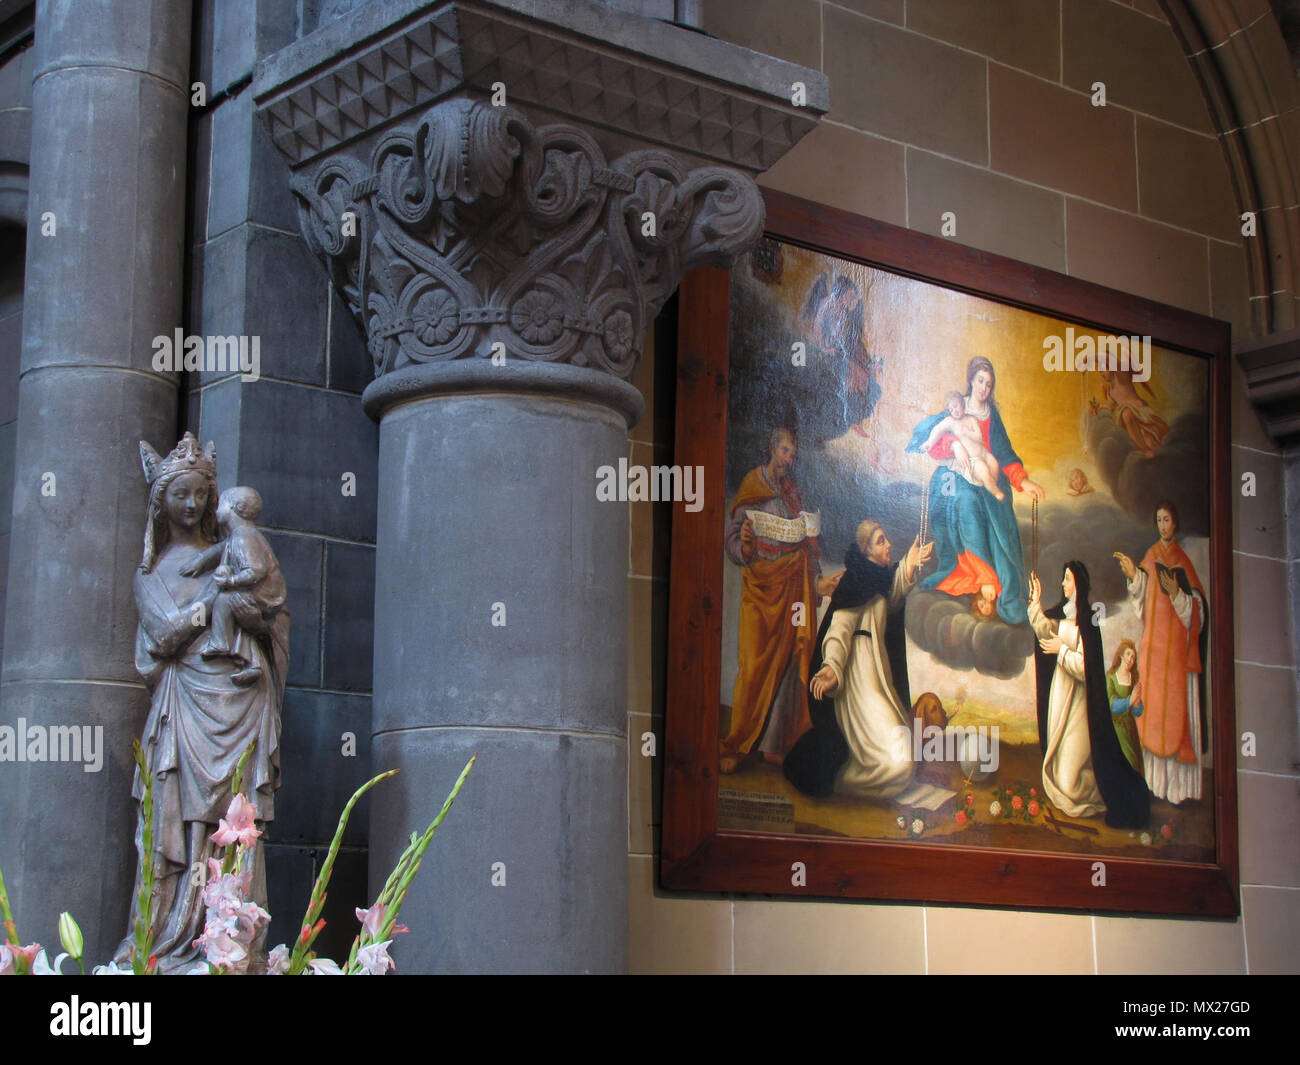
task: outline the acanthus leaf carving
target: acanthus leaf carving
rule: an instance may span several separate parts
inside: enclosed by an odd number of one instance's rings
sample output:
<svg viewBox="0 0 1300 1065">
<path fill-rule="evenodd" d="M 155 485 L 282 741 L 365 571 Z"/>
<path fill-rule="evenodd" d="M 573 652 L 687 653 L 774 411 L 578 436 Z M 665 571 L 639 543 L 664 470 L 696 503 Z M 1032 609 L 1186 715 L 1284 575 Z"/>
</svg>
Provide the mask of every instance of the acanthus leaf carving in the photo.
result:
<svg viewBox="0 0 1300 1065">
<path fill-rule="evenodd" d="M 634 370 L 645 328 L 675 289 L 684 270 L 703 262 L 727 263 L 757 240 L 763 228 L 763 202 L 751 178 L 719 166 L 687 171 L 671 153 L 661 150 L 631 152 L 609 162 L 588 132 L 566 125 L 535 126 L 511 107 L 495 107 L 466 97 L 442 101 L 408 127 L 388 131 L 374 144 L 365 163 L 340 151 L 294 182 L 304 235 L 364 329 L 376 376 L 407 366 L 469 357 L 489 357 L 502 344 L 508 358 L 586 366 L 628 379 Z"/>
</svg>

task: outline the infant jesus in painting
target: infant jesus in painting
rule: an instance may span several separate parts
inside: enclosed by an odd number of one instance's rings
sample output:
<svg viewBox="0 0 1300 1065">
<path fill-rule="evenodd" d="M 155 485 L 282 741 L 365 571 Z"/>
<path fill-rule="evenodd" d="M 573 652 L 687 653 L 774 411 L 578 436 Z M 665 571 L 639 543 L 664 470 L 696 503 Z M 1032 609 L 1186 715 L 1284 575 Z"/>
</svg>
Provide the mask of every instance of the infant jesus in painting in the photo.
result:
<svg viewBox="0 0 1300 1065">
<path fill-rule="evenodd" d="M 944 434 L 953 434 L 952 450 L 957 468 L 971 484 L 984 487 L 1000 501 L 1005 498 L 997 483 L 1000 467 L 996 459 L 984 445 L 979 421 L 965 411 L 965 397 L 959 392 L 953 391 L 945 397 L 945 406 L 949 415 L 936 424 L 920 450 L 927 453 Z"/>
<path fill-rule="evenodd" d="M 209 637 L 200 649 L 201 658 L 230 657 L 243 667 L 230 678 L 235 685 L 245 687 L 256 683 L 262 673 L 248 654 L 245 641 L 266 631 L 268 621 L 285 603 L 286 585 L 277 561 L 266 539 L 253 523 L 260 514 L 262 503 L 259 493 L 249 487 L 233 487 L 221 493 L 216 515 L 217 523 L 227 539 L 212 546 L 185 568 L 184 575 L 196 576 L 219 562 L 212 578 L 220 589 L 213 606 Z"/>
</svg>

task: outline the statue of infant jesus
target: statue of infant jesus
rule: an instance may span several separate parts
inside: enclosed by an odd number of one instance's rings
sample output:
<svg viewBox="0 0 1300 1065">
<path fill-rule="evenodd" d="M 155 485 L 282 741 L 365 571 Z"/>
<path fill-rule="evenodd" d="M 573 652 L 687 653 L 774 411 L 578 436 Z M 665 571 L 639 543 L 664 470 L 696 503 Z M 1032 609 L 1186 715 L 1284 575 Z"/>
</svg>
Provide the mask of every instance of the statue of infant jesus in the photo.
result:
<svg viewBox="0 0 1300 1065">
<path fill-rule="evenodd" d="M 230 657 L 243 667 L 231 676 L 232 683 L 243 688 L 256 683 L 262 672 L 247 653 L 247 640 L 266 632 L 275 615 L 285 604 L 286 585 L 274 553 L 263 535 L 253 523 L 262 511 L 262 499 L 256 490 L 243 486 L 230 488 L 221 493 L 216 515 L 218 526 L 226 538 L 206 550 L 181 572 L 186 576 L 197 576 L 219 562 L 212 576 L 220 589 L 213 606 L 209 635 L 199 652 L 203 659 Z"/>
</svg>

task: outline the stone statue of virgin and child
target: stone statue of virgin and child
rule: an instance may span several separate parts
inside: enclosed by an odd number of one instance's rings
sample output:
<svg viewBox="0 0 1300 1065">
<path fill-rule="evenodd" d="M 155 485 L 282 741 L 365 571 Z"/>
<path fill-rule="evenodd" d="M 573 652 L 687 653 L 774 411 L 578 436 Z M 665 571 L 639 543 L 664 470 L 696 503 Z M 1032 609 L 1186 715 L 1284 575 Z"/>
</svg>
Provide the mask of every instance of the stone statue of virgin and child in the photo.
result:
<svg viewBox="0 0 1300 1065">
<path fill-rule="evenodd" d="M 142 441 L 139 447 L 149 490 L 142 559 L 133 581 L 138 618 L 134 661 L 152 697 L 141 743 L 153 781 L 154 854 L 143 855 L 142 819 L 137 818 L 136 851 L 155 865 L 154 948 L 160 973 L 187 972 L 202 958 L 194 942 L 203 932 L 206 916 L 202 896 L 209 858 L 221 856 L 211 837 L 230 805 L 232 778 L 241 755 L 252 745 L 242 782 L 243 793 L 256 807 L 257 828 L 274 819 L 274 791 L 279 785 L 281 713 L 288 659 L 289 614 L 285 608 L 286 585 L 271 549 L 255 524 L 262 500 L 252 488 L 235 487 L 218 494 L 214 445 L 203 448 L 188 431 L 166 458 Z M 252 867 L 252 901 L 266 907 L 266 884 L 261 845 L 256 847 Z M 129 931 L 115 959 L 125 965 L 133 937 Z M 143 782 L 137 770 L 132 790 L 138 803 L 144 796 Z M 140 878 L 138 867 L 129 929 L 134 927 Z M 263 955 L 264 944 L 254 941 L 253 958 Z"/>
</svg>

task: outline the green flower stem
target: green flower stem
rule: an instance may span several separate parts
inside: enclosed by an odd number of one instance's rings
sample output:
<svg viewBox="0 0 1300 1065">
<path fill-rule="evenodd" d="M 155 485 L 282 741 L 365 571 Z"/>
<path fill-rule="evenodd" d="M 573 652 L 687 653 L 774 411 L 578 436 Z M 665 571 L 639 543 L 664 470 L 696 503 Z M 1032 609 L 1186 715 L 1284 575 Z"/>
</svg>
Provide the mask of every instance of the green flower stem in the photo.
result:
<svg viewBox="0 0 1300 1065">
<path fill-rule="evenodd" d="M 231 792 L 232 796 L 242 793 L 243 775 L 247 764 L 254 751 L 257 741 L 256 736 L 245 750 L 238 761 L 232 777 Z M 222 867 L 222 875 L 233 873 L 239 868 L 242 847 L 237 845 L 224 847 Z"/>
<path fill-rule="evenodd" d="M 394 769 L 377 775 L 355 791 L 342 811 L 332 842 L 313 889 L 306 914 L 299 927 L 300 932 L 296 939 L 286 975 L 300 975 L 311 959 L 310 949 L 324 923 L 318 921 L 325 899 L 326 889 L 350 814 L 362 795 L 381 781 L 396 774 L 398 770 Z M 301 929 L 310 929 L 304 941 Z"/>
<path fill-rule="evenodd" d="M 412 834 L 410 842 L 397 863 L 377 901 L 386 905 L 384 923 L 374 937 L 363 930 L 354 940 L 344 972 L 350 975 L 356 974 L 358 952 L 361 948 L 390 939 L 410 884 L 418 872 L 424 854 L 459 793 L 477 758 L 475 754 L 464 767 L 437 816 L 420 837 Z"/>
<path fill-rule="evenodd" d="M 16 928 L 6 890 L 2 872 L 0 872 L 0 912 L 3 916 L 3 922 L 7 939 L 10 944 L 17 947 L 22 945 L 17 935 Z"/>
<path fill-rule="evenodd" d="M 136 764 L 144 783 L 144 794 L 142 802 L 142 823 L 141 883 L 137 899 L 137 919 L 135 925 L 135 942 L 131 951 L 132 970 L 135 975 L 151 974 L 150 963 L 154 938 L 153 921 L 153 911 L 155 880 L 154 841 L 153 775 L 147 769 L 144 752 L 138 740 L 133 740 L 133 752 Z"/>
<path fill-rule="evenodd" d="M 237 762 L 232 779 L 232 795 L 242 793 L 243 775 L 249 760 L 254 751 L 257 741 L 256 736 L 249 744 Z"/>
</svg>

